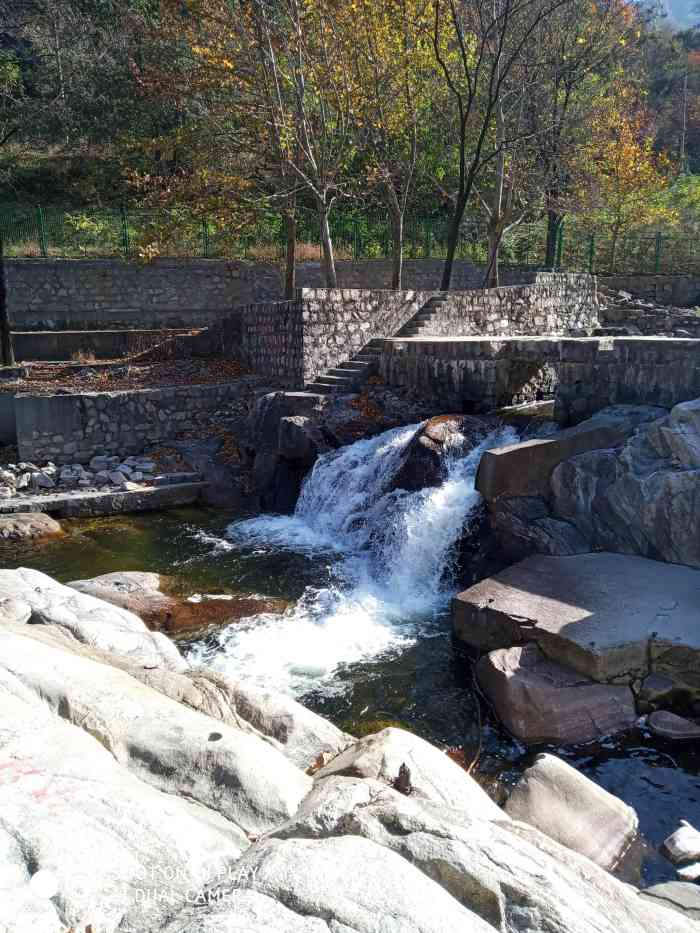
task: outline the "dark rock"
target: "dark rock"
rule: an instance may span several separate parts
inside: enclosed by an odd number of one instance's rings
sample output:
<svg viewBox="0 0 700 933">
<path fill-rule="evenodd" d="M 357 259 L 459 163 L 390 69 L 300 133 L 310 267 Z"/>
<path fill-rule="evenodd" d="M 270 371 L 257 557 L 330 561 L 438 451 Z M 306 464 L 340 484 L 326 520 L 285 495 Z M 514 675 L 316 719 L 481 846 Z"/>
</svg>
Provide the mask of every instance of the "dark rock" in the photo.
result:
<svg viewBox="0 0 700 933">
<path fill-rule="evenodd" d="M 648 717 L 647 723 L 652 732 L 662 738 L 672 741 L 681 742 L 698 741 L 700 737 L 700 725 L 694 722 L 667 711 L 655 711 Z"/>
<path fill-rule="evenodd" d="M 535 644 L 493 651 L 479 660 L 476 671 L 479 683 L 493 705 L 499 717 L 514 736 L 526 744 L 553 743 L 581 743 L 630 728 L 636 721 L 636 712 L 632 692 L 628 687 L 599 684 L 567 668 L 548 660 Z"/>
<path fill-rule="evenodd" d="M 441 485 L 445 478 L 444 452 L 448 446 L 455 445 L 467 452 L 484 440 L 494 426 L 494 422 L 465 415 L 442 415 L 430 419 L 419 428 L 407 447 L 403 462 L 395 476 L 390 488 L 413 491 Z"/>
<path fill-rule="evenodd" d="M 590 552 L 592 548 L 581 532 L 570 522 L 552 518 L 546 502 L 541 497 L 513 497 L 500 499 L 489 504 L 489 519 L 491 528 L 504 555 L 511 560 L 520 560 L 533 553 L 556 555 L 570 555 Z"/>
<path fill-rule="evenodd" d="M 700 399 L 676 405 L 668 416 L 638 427 L 621 449 L 585 453 L 559 464 L 551 474 L 551 506 L 553 516 L 573 523 L 594 547 L 653 558 L 700 568 Z"/>
</svg>

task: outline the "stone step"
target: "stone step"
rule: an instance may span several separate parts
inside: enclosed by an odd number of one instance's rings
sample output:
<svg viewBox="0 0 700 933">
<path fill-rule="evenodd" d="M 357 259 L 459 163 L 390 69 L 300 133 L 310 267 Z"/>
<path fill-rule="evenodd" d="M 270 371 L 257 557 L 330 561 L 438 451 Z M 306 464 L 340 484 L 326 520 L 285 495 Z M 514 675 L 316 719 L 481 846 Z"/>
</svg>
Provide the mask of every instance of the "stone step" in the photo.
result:
<svg viewBox="0 0 700 933">
<path fill-rule="evenodd" d="M 339 386 L 344 385 L 351 385 L 353 380 L 345 376 L 333 375 L 329 373 L 316 378 L 315 382 L 316 384 L 335 385 Z"/>
<path fill-rule="evenodd" d="M 351 370 L 360 373 L 370 368 L 370 362 L 358 358 L 352 359 L 354 360 L 344 362 L 338 367 L 344 370 Z"/>
</svg>

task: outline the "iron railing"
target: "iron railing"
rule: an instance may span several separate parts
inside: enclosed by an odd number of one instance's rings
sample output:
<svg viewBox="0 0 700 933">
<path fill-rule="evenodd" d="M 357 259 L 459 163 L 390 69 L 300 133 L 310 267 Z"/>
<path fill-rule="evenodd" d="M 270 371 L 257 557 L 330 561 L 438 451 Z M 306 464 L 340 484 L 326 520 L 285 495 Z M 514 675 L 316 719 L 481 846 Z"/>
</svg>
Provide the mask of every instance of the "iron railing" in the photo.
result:
<svg viewBox="0 0 700 933">
<path fill-rule="evenodd" d="M 0 233 L 7 258 L 148 258 L 152 256 L 179 258 L 200 257 L 279 261 L 285 256 L 286 237 L 282 216 L 270 212 L 242 229 L 230 229 L 214 221 L 182 210 L 154 212 L 123 208 L 67 209 L 0 205 Z M 700 253 L 695 232 L 671 235 L 661 232 L 617 236 L 566 222 L 560 226 L 553 266 L 562 270 L 601 273 L 700 273 Z M 330 227 L 337 260 L 366 260 L 390 258 L 393 252 L 391 230 L 387 216 L 373 213 L 352 214 L 337 212 L 331 216 Z M 443 259 L 447 253 L 448 217 L 408 217 L 404 226 L 404 259 Z M 546 227 L 542 221 L 513 228 L 505 237 L 500 252 L 500 264 L 545 268 Z M 321 243 L 318 219 L 313 213 L 300 210 L 297 225 L 297 261 L 321 259 Z M 483 264 L 488 258 L 486 230 L 480 223 L 463 223 L 456 257 Z"/>
</svg>

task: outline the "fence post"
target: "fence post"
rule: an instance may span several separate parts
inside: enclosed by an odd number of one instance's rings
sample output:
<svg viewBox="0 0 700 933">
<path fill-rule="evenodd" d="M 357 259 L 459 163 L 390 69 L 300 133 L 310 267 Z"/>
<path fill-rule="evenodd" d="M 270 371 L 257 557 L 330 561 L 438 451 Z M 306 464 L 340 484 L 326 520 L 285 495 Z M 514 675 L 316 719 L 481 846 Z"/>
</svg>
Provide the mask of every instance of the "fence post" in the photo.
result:
<svg viewBox="0 0 700 933">
<path fill-rule="evenodd" d="M 43 210 L 41 206 L 38 206 L 36 213 L 40 247 L 42 258 L 48 258 L 48 248 L 45 221 Z"/>
<path fill-rule="evenodd" d="M 564 221 L 562 220 L 560 224 L 557 242 L 555 261 L 555 271 L 561 271 L 563 253 L 564 235 Z"/>
<path fill-rule="evenodd" d="M 659 274 L 661 265 L 662 243 L 662 236 L 661 232 L 657 232 L 655 239 L 655 249 L 654 268 L 655 274 Z"/>
<path fill-rule="evenodd" d="M 593 274 L 594 269 L 595 255 L 595 234 L 591 234 L 589 240 L 588 270 L 589 274 Z"/>
<path fill-rule="evenodd" d="M 128 230 L 127 213 L 125 205 L 122 205 L 120 210 L 121 220 L 122 245 L 125 259 L 128 259 L 130 250 L 129 234 Z"/>
<path fill-rule="evenodd" d="M 431 232 L 430 227 L 428 221 L 424 221 L 424 258 L 429 259 L 431 252 Z"/>
<path fill-rule="evenodd" d="M 202 221 L 202 252 L 204 258 L 208 258 L 209 254 L 209 242 L 208 221 L 204 218 Z"/>
</svg>

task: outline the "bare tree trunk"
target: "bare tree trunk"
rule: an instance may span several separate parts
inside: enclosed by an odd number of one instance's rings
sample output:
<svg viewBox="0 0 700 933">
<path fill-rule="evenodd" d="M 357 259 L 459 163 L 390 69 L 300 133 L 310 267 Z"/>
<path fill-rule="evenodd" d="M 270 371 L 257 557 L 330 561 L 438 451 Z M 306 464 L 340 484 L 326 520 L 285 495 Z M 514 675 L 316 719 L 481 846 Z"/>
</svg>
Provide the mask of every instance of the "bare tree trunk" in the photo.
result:
<svg viewBox="0 0 700 933">
<path fill-rule="evenodd" d="M 286 237 L 285 272 L 285 299 L 291 300 L 295 297 L 296 281 L 296 269 L 295 265 L 296 255 L 296 213 L 295 204 L 292 199 L 284 214 Z"/>
<path fill-rule="evenodd" d="M 485 287 L 490 288 L 495 288 L 499 286 L 499 256 L 502 237 L 500 231 L 493 229 L 489 229 L 487 234 L 488 238 L 488 264 L 486 278 Z"/>
<path fill-rule="evenodd" d="M 323 262 L 327 288 L 337 288 L 337 278 L 333 248 L 328 219 L 328 209 L 324 203 L 319 203 L 318 209 L 319 213 L 320 234 L 323 253 Z"/>
<path fill-rule="evenodd" d="M 455 211 L 451 221 L 448 233 L 447 251 L 445 261 L 443 267 L 443 271 L 440 289 L 446 291 L 450 289 L 451 280 L 454 261 L 459 241 L 461 223 L 466 204 L 458 203 L 455 207 Z"/>
<path fill-rule="evenodd" d="M 547 210 L 547 226 L 546 249 L 544 264 L 546 269 L 553 269 L 555 265 L 556 261 L 557 246 L 560 228 L 563 221 L 563 215 L 552 209 Z"/>
<path fill-rule="evenodd" d="M 392 273 L 391 288 L 396 290 L 401 289 L 402 285 L 403 263 L 403 248 L 404 220 L 403 213 L 399 210 L 390 211 L 392 232 L 392 244 L 393 248 L 392 257 Z"/>
<path fill-rule="evenodd" d="M 2 238 L 0 236 L 0 362 L 5 366 L 15 366 L 16 362 L 15 358 L 7 304 L 6 271 L 4 259 L 3 244 Z"/>
</svg>

